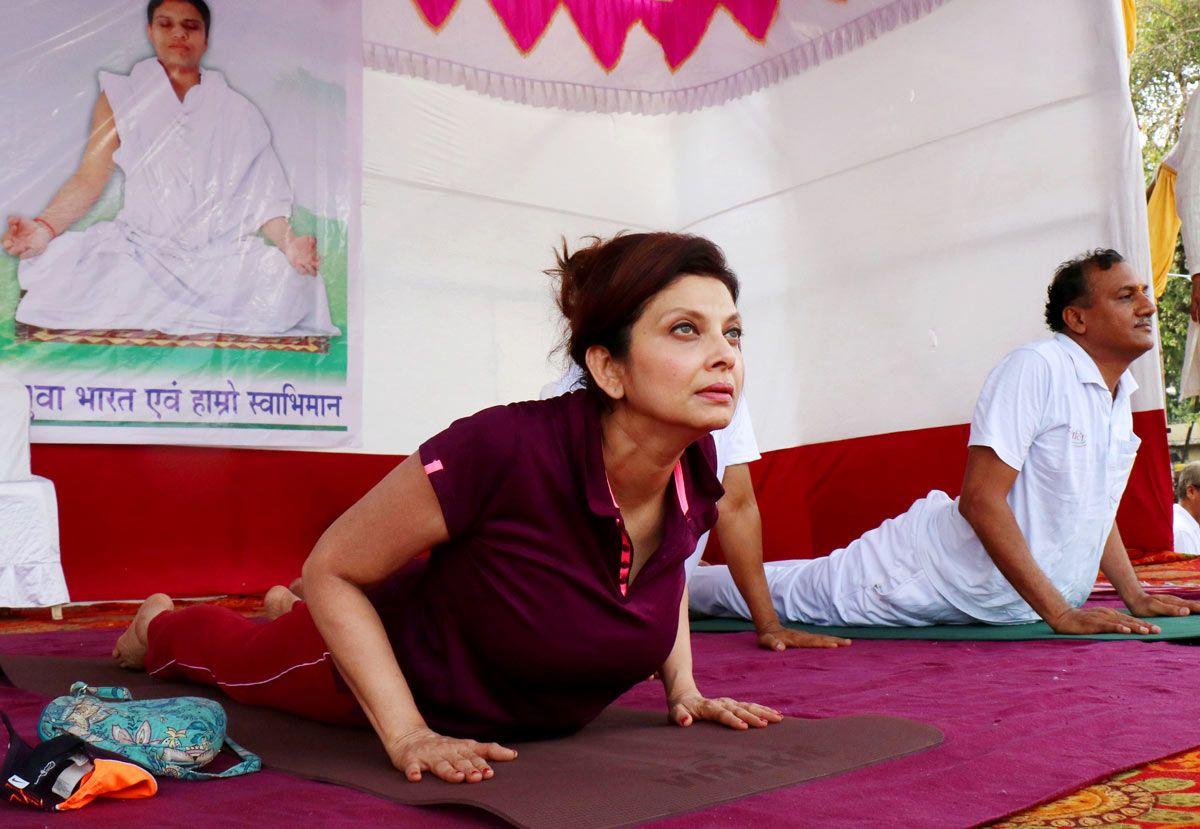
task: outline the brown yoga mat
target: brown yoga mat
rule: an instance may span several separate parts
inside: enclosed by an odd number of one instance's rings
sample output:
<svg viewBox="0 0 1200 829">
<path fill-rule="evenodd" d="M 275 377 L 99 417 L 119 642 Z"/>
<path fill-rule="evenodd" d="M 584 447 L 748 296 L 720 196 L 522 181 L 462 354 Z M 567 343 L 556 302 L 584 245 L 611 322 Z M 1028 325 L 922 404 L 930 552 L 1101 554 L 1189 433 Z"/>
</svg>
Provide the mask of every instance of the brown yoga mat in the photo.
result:
<svg viewBox="0 0 1200 829">
<path fill-rule="evenodd" d="M 696 809 L 820 777 L 829 776 L 938 745 L 943 740 L 940 731 L 912 720 L 874 715 L 824 719 L 789 719 L 768 728 L 737 732 L 703 722 L 686 729 L 666 724 L 664 712 L 613 707 L 577 735 L 556 740 L 516 743 L 521 757 L 512 763 L 496 763 L 496 777 L 480 784 L 448 784 L 430 777 L 414 785 L 391 767 L 373 732 L 322 725 L 277 712 L 241 705 L 208 687 L 155 681 L 143 674 L 124 671 L 105 660 L 0 655 L 0 668 L 15 686 L 49 697 L 63 695 L 74 681 L 130 687 L 135 698 L 193 695 L 217 698 L 228 712 L 230 737 L 261 757 L 265 767 L 355 788 L 409 805 L 457 804 L 479 807 L 516 825 L 531 828 L 568 826 L 584 829 L 623 826 Z"/>
</svg>

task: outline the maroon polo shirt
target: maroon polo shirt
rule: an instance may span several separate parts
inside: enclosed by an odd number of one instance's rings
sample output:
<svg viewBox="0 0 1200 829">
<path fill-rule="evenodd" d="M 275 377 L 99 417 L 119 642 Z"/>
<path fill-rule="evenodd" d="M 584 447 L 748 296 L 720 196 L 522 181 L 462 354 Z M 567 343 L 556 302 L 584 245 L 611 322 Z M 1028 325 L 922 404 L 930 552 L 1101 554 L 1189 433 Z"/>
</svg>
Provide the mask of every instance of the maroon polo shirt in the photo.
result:
<svg viewBox="0 0 1200 829">
<path fill-rule="evenodd" d="M 675 640 L 685 576 L 684 563 L 702 534 L 715 523 L 722 488 L 715 475 L 715 447 L 709 436 L 687 448 L 667 488 L 662 542 L 629 585 L 629 542 L 609 487 L 602 455 L 599 410 L 583 391 L 545 400 L 494 407 L 458 421 L 420 447 L 420 456 L 440 504 L 450 538 L 424 562 L 405 570 L 372 596 L 421 713 L 432 729 L 449 735 L 489 739 L 563 734 L 584 727 L 618 696 L 659 668 L 668 656 Z"/>
</svg>

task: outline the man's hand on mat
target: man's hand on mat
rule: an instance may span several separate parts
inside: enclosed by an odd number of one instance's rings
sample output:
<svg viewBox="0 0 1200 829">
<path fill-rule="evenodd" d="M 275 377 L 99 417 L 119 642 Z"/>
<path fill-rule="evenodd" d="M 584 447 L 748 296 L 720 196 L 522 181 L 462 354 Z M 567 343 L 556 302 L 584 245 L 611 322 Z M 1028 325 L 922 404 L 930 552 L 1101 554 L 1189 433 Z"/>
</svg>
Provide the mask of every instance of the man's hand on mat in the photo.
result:
<svg viewBox="0 0 1200 829">
<path fill-rule="evenodd" d="M 728 698 L 706 698 L 697 691 L 692 691 L 668 700 L 670 722 L 685 727 L 690 726 L 695 721 L 706 720 L 716 722 L 735 729 L 743 730 L 752 727 L 760 728 L 782 721 L 782 715 L 773 709 L 759 704 L 739 702 Z"/>
<path fill-rule="evenodd" d="M 1046 620 L 1054 631 L 1061 634 L 1074 634 L 1078 635 L 1107 633 L 1136 634 L 1155 634 L 1161 632 L 1158 626 L 1108 608 L 1089 607 L 1085 608 L 1071 608 L 1052 620 Z"/>
<path fill-rule="evenodd" d="M 789 648 L 834 648 L 851 645 L 851 640 L 838 637 L 812 633 L 785 628 L 782 624 L 777 621 L 761 628 L 757 635 L 757 644 L 761 648 L 773 651 L 783 651 Z"/>
<path fill-rule="evenodd" d="M 448 783 L 477 783 L 495 776 L 488 761 L 508 761 L 516 759 L 518 752 L 495 743 L 481 743 L 473 740 L 448 738 L 423 727 L 409 732 L 386 747 L 393 765 L 404 773 L 410 782 L 419 782 L 425 770 Z"/>
<path fill-rule="evenodd" d="M 1141 617 L 1172 616 L 1183 616 L 1200 612 L 1200 602 L 1187 600 L 1171 595 L 1151 595 L 1143 592 L 1138 596 L 1125 602 L 1131 614 Z"/>
</svg>

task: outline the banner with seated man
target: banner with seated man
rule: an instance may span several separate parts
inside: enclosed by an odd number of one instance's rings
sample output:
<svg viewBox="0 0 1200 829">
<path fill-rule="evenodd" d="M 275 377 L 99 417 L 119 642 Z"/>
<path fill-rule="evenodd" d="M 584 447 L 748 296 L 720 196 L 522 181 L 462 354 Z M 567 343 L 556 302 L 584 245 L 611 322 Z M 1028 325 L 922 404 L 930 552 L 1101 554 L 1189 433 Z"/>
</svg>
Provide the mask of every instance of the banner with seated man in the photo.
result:
<svg viewBox="0 0 1200 829">
<path fill-rule="evenodd" d="M 0 174 L 5 220 L 0 246 L 0 360 L 12 366 L 29 390 L 35 439 L 56 442 L 205 442 L 241 445 L 345 445 L 356 443 L 361 381 L 350 370 L 362 336 L 355 269 L 361 184 L 361 4 L 306 0 L 110 0 L 100 15 L 93 0 L 39 0 L 10 24 L 18 42 L 28 45 L 0 69 L 0 106 L 11 115 L 0 141 L 7 163 Z"/>
</svg>

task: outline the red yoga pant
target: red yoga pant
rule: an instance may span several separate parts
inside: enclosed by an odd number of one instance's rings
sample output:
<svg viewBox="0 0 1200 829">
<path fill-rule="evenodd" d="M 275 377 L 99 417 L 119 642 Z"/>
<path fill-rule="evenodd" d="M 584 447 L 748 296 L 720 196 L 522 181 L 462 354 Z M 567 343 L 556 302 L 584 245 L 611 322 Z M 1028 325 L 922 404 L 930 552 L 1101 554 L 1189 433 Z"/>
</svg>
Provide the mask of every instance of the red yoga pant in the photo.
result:
<svg viewBox="0 0 1200 829">
<path fill-rule="evenodd" d="M 256 623 L 229 609 L 211 605 L 198 605 L 177 611 L 160 613 L 148 626 L 148 649 L 145 661 L 147 673 L 159 679 L 182 679 L 217 687 L 237 702 L 280 710 L 325 723 L 362 725 L 368 722 L 352 693 L 340 682 L 328 650 L 304 602 L 297 602 L 290 612 L 266 624 Z"/>
</svg>

